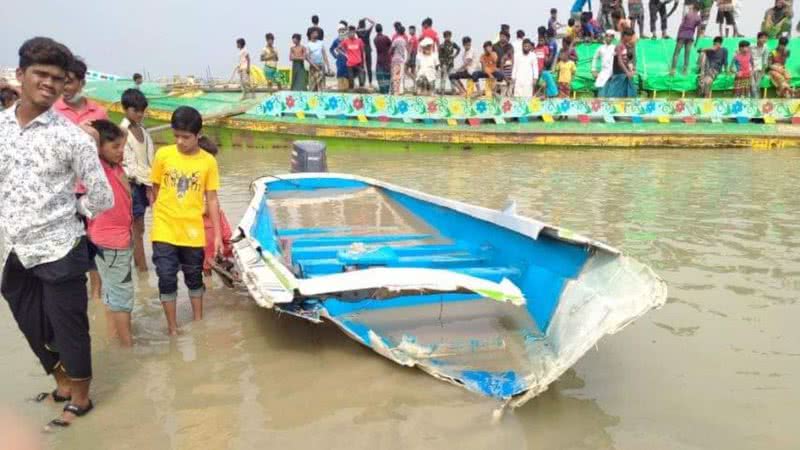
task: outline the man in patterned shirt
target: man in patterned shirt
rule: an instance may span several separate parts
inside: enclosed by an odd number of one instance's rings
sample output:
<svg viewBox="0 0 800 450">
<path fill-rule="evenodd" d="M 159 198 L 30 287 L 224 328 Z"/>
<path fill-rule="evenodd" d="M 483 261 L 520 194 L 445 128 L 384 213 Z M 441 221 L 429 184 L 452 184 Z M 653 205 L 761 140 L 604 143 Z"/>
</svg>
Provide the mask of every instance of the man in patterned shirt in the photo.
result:
<svg viewBox="0 0 800 450">
<path fill-rule="evenodd" d="M 3 236 L 7 256 L 2 277 L 2 292 L 20 329 L 47 373 L 54 376 L 57 387 L 52 393 L 39 394 L 37 401 L 67 402 L 60 417 L 50 422 L 49 427 L 64 427 L 93 408 L 88 392 L 92 375 L 86 280 L 85 274 L 89 263 L 85 231 L 78 214 L 91 218 L 113 206 L 113 195 L 98 158 L 96 145 L 88 135 L 53 110 L 53 105 L 63 92 L 67 70 L 74 57 L 65 46 L 47 38 L 38 37 L 25 42 L 19 50 L 19 67 L 15 73 L 21 85 L 21 97 L 18 103 L 0 114 L 0 232 Z M 74 191 L 77 178 L 86 186 L 86 195 L 77 200 Z"/>
</svg>

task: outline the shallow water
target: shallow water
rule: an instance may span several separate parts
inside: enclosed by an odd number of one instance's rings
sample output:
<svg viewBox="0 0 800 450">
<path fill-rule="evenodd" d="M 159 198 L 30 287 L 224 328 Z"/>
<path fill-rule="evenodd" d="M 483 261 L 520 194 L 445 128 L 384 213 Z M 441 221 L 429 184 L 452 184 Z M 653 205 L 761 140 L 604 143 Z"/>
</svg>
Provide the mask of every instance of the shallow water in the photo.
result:
<svg viewBox="0 0 800 450">
<path fill-rule="evenodd" d="M 182 296 L 178 306 L 183 335 L 168 340 L 152 272 L 140 279 L 134 322 L 137 346 L 126 352 L 107 340 L 101 308 L 92 306 L 96 410 L 69 430 L 46 438 L 52 447 L 92 449 L 195 448 L 384 448 L 735 449 L 800 447 L 800 437 L 794 430 L 800 391 L 796 385 L 800 371 L 800 328 L 794 323 L 800 315 L 800 186 L 800 152 L 611 150 L 586 151 L 504 151 L 381 152 L 336 150 L 328 155 L 332 171 L 359 173 L 435 194 L 501 209 L 509 196 L 517 201 L 520 214 L 542 219 L 611 243 L 650 265 L 669 283 L 669 304 L 602 342 L 548 391 L 493 425 L 490 420 L 496 404 L 412 369 L 402 368 L 358 345 L 331 325 L 317 326 L 257 308 L 245 295 L 217 287 L 208 294 L 206 321 L 190 325 L 188 300 Z M 5 307 L 0 307 L 0 399 L 38 424 L 57 416 L 57 407 L 28 404 L 23 397 L 51 388 Z M 262 150 L 228 150 L 220 156 L 223 204 L 232 223 L 237 222 L 250 198 L 249 182 L 259 176 L 287 171 L 290 151 L 279 148 Z"/>
</svg>

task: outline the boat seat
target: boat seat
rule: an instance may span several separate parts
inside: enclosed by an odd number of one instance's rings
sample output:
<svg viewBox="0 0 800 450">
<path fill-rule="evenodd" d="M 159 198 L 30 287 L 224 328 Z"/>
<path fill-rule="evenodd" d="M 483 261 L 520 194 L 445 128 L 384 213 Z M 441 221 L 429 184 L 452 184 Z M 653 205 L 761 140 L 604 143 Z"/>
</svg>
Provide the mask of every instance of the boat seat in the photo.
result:
<svg viewBox="0 0 800 450">
<path fill-rule="evenodd" d="M 295 263 L 305 276 L 317 276 L 343 272 L 347 266 L 357 266 L 364 268 L 378 266 L 398 268 L 412 268 L 441 269 L 454 270 L 460 268 L 479 268 L 487 262 L 486 258 L 465 253 L 459 254 L 433 255 L 392 258 L 388 252 L 382 252 L 376 255 L 372 255 L 372 264 L 367 264 L 365 259 L 358 263 L 354 263 L 347 259 L 343 261 L 338 258 L 302 259 L 294 259 Z"/>
<path fill-rule="evenodd" d="M 378 248 L 371 249 L 361 252 L 355 252 L 348 250 L 338 252 L 337 259 L 347 266 L 387 266 L 391 264 L 396 263 L 399 259 L 397 252 L 391 247 L 386 246 Z"/>
<path fill-rule="evenodd" d="M 325 236 L 310 238 L 298 238 L 293 241 L 293 247 L 297 248 L 302 247 L 310 247 L 340 245 L 350 245 L 359 243 L 364 244 L 384 243 L 423 240 L 432 238 L 434 236 L 427 234 L 403 234 L 399 235 L 383 235 L 361 236 L 333 236 L 325 237 Z"/>
<path fill-rule="evenodd" d="M 336 228 L 305 228 L 283 229 L 277 230 L 276 234 L 280 237 L 291 237 L 295 238 L 306 235 L 316 235 L 336 233 L 343 233 L 350 232 L 352 228 L 344 227 L 338 227 Z"/>
<path fill-rule="evenodd" d="M 467 250 L 465 246 L 449 244 L 441 245 L 425 245 L 389 247 L 400 257 L 429 255 L 438 254 L 462 254 Z M 342 252 L 348 249 L 349 245 L 331 245 L 329 246 L 324 246 L 306 247 L 293 249 L 293 256 L 295 260 L 310 259 L 335 258 Z M 374 247 L 366 247 L 369 249 L 374 249 Z"/>
</svg>

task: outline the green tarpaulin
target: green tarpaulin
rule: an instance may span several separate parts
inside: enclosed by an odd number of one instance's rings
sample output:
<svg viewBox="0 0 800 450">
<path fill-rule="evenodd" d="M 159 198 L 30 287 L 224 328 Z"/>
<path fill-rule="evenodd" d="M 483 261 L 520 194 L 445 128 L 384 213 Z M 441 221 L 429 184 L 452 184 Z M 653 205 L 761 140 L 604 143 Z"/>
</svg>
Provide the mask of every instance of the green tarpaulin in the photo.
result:
<svg viewBox="0 0 800 450">
<path fill-rule="evenodd" d="M 637 84 L 642 90 L 662 92 L 693 92 L 697 90 L 698 73 L 697 62 L 697 49 L 710 48 L 713 44 L 713 38 L 702 38 L 690 51 L 690 70 L 686 76 L 681 74 L 683 63 L 683 52 L 680 56 L 675 76 L 670 76 L 669 72 L 676 43 L 674 39 L 640 40 L 637 45 Z M 591 72 L 591 65 L 593 56 L 600 44 L 581 44 L 577 46 L 578 59 L 578 71 L 572 87 L 575 91 L 589 92 L 594 90 L 594 79 Z M 787 68 L 792 76 L 792 85 L 800 85 L 800 39 L 790 40 L 789 47 L 791 54 Z M 734 78 L 733 74 L 724 73 L 717 78 L 713 86 L 715 91 L 725 91 L 733 89 Z M 731 61 L 742 39 L 729 38 L 724 41 L 724 45 L 729 51 L 729 57 Z M 762 88 L 772 87 L 767 76 L 762 81 Z M 775 49 L 778 40 L 773 40 L 768 43 L 769 49 Z M 754 47 L 756 39 L 748 39 Z"/>
</svg>

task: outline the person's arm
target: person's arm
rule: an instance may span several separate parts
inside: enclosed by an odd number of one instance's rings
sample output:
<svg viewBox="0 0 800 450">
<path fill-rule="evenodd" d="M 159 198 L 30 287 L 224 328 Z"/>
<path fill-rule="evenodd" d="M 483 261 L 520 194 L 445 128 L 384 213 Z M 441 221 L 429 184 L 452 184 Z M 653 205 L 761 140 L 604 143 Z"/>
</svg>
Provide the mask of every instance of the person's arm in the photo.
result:
<svg viewBox="0 0 800 450">
<path fill-rule="evenodd" d="M 366 69 L 367 65 L 365 44 L 361 40 L 360 51 L 361 52 L 362 68 Z"/>
<path fill-rule="evenodd" d="M 322 54 L 323 54 L 324 68 L 325 72 L 331 72 L 331 68 L 327 54 L 323 49 Z"/>
<path fill-rule="evenodd" d="M 338 52 L 338 47 L 339 43 L 335 40 L 334 40 L 331 45 L 329 49 L 331 56 L 335 58 L 333 59 L 338 59 L 337 50 Z"/>
<path fill-rule="evenodd" d="M 148 167 L 152 167 L 152 165 L 155 159 L 155 146 L 153 142 L 152 138 L 148 132 L 142 126 L 142 130 L 145 142 L 148 161 L 147 160 Z M 146 195 L 151 206 L 154 202 L 154 198 L 152 186 L 152 183 L 149 178 L 150 174 L 148 172 L 148 179 L 143 181 L 143 183 L 146 187 Z"/>
<path fill-rule="evenodd" d="M 453 44 L 455 51 L 454 55 L 452 57 L 454 61 L 459 55 L 460 55 L 462 50 L 460 46 L 458 44 L 454 43 Z"/>
<path fill-rule="evenodd" d="M 630 70 L 628 66 L 629 65 L 624 62 L 621 52 L 617 52 L 615 56 L 617 64 L 621 67 L 622 67 L 627 77 L 632 79 L 633 75 Z"/>
<path fill-rule="evenodd" d="M 207 212 L 211 220 L 213 228 L 214 238 L 214 255 L 215 257 L 222 254 L 223 250 L 222 236 L 221 232 L 220 209 L 217 191 L 207 191 L 206 194 Z"/>
<path fill-rule="evenodd" d="M 309 66 L 316 67 L 316 65 L 311 61 L 310 56 L 310 52 L 306 51 L 304 53 L 304 61 L 307 62 L 308 62 Z"/>
<path fill-rule="evenodd" d="M 82 136 L 80 140 L 73 146 L 71 154 L 71 165 L 77 176 L 86 188 L 86 194 L 77 200 L 77 209 L 78 213 L 90 219 L 94 218 L 98 214 L 113 207 L 114 203 L 114 196 L 107 178 L 98 158 L 97 148 L 88 137 Z"/>
<path fill-rule="evenodd" d="M 205 189 L 207 208 L 214 230 L 214 242 L 215 256 L 221 254 L 223 249 L 222 242 L 222 236 L 220 216 L 220 210 L 218 196 L 218 191 L 220 187 L 219 175 L 219 171 L 217 163 L 215 159 L 211 158 Z"/>
<path fill-rule="evenodd" d="M 150 178 L 152 189 L 152 194 L 151 204 L 154 206 L 159 194 L 161 180 L 163 175 L 163 164 L 161 160 L 156 156 L 151 168 Z"/>
<path fill-rule="evenodd" d="M 723 54 L 723 65 L 722 70 L 723 72 L 728 70 L 729 66 L 729 55 L 726 48 Z"/>
<path fill-rule="evenodd" d="M 247 72 L 249 75 L 251 68 L 251 62 L 249 53 L 248 53 L 244 56 L 246 56 L 247 68 Z"/>
<path fill-rule="evenodd" d="M 123 158 L 122 167 L 125 174 L 129 179 L 133 179 L 135 174 L 134 171 L 135 164 L 134 151 L 129 142 L 130 141 L 126 141 L 123 152 Z"/>
</svg>

